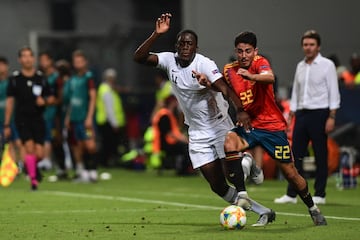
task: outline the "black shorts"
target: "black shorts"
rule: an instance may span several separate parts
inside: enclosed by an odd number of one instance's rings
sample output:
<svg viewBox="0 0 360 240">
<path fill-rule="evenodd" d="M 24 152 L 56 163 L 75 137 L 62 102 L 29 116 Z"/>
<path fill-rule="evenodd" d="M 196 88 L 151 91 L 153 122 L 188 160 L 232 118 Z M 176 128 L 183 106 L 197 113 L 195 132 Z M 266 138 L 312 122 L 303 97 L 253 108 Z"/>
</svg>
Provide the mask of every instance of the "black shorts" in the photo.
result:
<svg viewBox="0 0 360 240">
<path fill-rule="evenodd" d="M 22 143 L 24 143 L 29 140 L 33 140 L 36 144 L 44 144 L 45 135 L 46 129 L 45 120 L 41 117 L 34 118 L 24 117 L 17 117 L 15 121 L 16 126 Z"/>
</svg>

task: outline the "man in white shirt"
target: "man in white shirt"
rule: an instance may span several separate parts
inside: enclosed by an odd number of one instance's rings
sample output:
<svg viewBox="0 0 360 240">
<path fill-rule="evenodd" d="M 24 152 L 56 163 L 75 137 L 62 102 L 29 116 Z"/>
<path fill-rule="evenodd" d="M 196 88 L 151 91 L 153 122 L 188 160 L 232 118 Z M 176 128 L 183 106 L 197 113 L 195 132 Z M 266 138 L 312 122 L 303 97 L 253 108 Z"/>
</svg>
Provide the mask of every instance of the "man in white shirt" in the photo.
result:
<svg viewBox="0 0 360 240">
<path fill-rule="evenodd" d="M 214 61 L 200 54 L 196 53 L 198 40 L 196 33 L 190 30 L 183 30 L 177 35 L 176 52 L 151 53 L 150 49 L 156 40 L 169 29 L 171 14 L 167 13 L 162 15 L 157 19 L 155 31 L 139 46 L 134 55 L 134 60 L 139 63 L 157 67 L 166 71 L 172 84 L 172 90 L 177 99 L 185 117 L 185 122 L 189 127 L 189 154 L 194 169 L 199 168 L 201 172 L 210 185 L 211 189 L 218 195 L 231 204 L 236 204 L 260 214 L 260 219 L 265 215 L 272 215 L 265 221 L 258 222 L 253 226 L 263 226 L 275 219 L 275 212 L 261 205 L 248 197 L 245 186 L 242 164 L 249 160 L 247 175 L 254 171 L 255 161 L 248 157 L 238 161 L 226 161 L 223 165 L 222 161 L 225 157 L 224 147 L 225 135 L 234 126 L 228 114 L 228 103 L 223 96 L 232 101 L 237 109 L 237 117 L 239 124 L 243 124 L 246 129 L 250 128 L 250 117 L 243 109 L 241 101 L 233 90 L 229 88 Z M 227 184 L 223 167 L 230 182 L 234 184 L 235 188 Z M 207 78 L 206 83 L 200 81 L 205 81 L 205 74 Z"/>
<path fill-rule="evenodd" d="M 320 53 L 320 49 L 321 41 L 320 36 L 315 30 L 309 30 L 302 35 L 301 43 L 305 58 L 299 62 L 297 66 L 293 85 L 288 123 L 291 123 L 292 117 L 296 117 L 293 133 L 293 152 L 296 166 L 299 172 L 303 175 L 303 159 L 306 155 L 309 142 L 311 141 L 314 152 L 316 165 L 315 182 L 315 193 L 313 199 L 315 204 L 325 204 L 326 187 L 328 168 L 327 161 L 328 157 L 327 142 L 327 134 L 333 130 L 335 126 L 336 111 L 340 106 L 340 98 L 337 75 L 335 66 L 332 61 L 324 57 Z M 275 199 L 275 203 L 297 203 L 296 193 L 292 186 L 288 185 L 287 194 L 279 198 Z"/>
</svg>

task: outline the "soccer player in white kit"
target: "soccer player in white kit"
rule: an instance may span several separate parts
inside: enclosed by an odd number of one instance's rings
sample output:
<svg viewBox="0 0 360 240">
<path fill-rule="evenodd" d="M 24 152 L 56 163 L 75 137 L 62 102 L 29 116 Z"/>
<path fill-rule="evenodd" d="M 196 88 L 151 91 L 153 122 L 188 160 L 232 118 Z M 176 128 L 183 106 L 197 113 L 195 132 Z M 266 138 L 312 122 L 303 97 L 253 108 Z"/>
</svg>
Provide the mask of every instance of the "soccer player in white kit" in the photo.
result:
<svg viewBox="0 0 360 240">
<path fill-rule="evenodd" d="M 223 96 L 232 101 L 237 110 L 237 119 L 245 125 L 250 125 L 250 119 L 247 113 L 243 111 L 241 102 L 233 90 L 229 88 L 214 61 L 200 54 L 196 53 L 198 40 L 196 33 L 190 30 L 185 30 L 180 32 L 177 37 L 176 52 L 171 52 L 151 53 L 150 49 L 159 36 L 169 30 L 171 14 L 167 13 L 157 19 L 155 31 L 139 46 L 134 55 L 134 60 L 139 63 L 157 67 L 163 69 L 167 72 L 172 84 L 172 89 L 174 94 L 178 100 L 185 117 L 185 122 L 189 127 L 188 131 L 189 137 L 189 153 L 192 163 L 194 169 L 199 168 L 201 172 L 208 182 L 212 190 L 226 201 L 232 204 L 237 204 L 250 209 L 249 201 L 251 205 L 251 210 L 260 214 L 271 210 L 257 203 L 248 197 L 246 192 L 241 194 L 237 189 L 245 189 L 244 176 L 243 169 L 240 164 L 236 167 L 233 165 L 222 164 L 222 161 L 225 157 L 224 146 L 225 136 L 228 131 L 234 127 L 233 123 L 228 114 L 228 103 Z M 210 82 L 208 87 L 202 85 L 208 85 L 199 81 L 206 78 L 201 78 L 201 74 L 205 74 L 207 78 Z M 232 181 L 231 177 L 234 168 L 236 168 L 237 179 Z M 225 177 L 224 170 L 225 170 L 228 180 L 236 186 L 236 189 L 228 184 Z M 250 174 L 250 170 L 245 176 Z M 245 201 L 241 200 L 246 197 Z"/>
</svg>

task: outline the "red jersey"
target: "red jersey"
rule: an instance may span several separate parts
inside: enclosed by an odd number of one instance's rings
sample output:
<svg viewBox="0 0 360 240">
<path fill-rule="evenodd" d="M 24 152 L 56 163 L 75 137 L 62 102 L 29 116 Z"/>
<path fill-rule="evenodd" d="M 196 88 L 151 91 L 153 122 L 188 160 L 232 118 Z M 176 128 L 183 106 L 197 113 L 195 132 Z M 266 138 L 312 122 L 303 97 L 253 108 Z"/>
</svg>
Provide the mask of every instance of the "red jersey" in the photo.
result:
<svg viewBox="0 0 360 240">
<path fill-rule="evenodd" d="M 251 123 L 254 128 L 270 131 L 281 131 L 286 129 L 286 122 L 282 114 L 275 101 L 273 88 L 273 84 L 261 83 L 245 79 L 240 75 L 236 74 L 240 66 L 237 61 L 236 62 L 230 63 L 224 66 L 224 77 L 229 84 L 242 101 L 244 109 L 249 115 L 251 119 Z M 255 56 L 255 57 L 248 70 L 251 74 L 259 74 L 268 71 L 272 71 L 269 62 L 263 56 Z"/>
</svg>

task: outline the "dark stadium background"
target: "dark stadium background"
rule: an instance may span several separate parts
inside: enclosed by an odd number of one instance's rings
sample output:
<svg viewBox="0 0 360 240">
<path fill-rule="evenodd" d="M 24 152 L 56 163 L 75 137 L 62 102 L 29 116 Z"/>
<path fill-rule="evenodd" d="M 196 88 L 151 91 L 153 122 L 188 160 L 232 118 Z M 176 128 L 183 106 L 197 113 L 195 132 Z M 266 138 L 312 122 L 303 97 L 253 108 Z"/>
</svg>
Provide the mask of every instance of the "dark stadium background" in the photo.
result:
<svg viewBox="0 0 360 240">
<path fill-rule="evenodd" d="M 0 55 L 6 56 L 10 61 L 11 70 L 17 68 L 17 49 L 24 45 L 30 45 L 37 53 L 43 50 L 51 50 L 57 59 L 62 58 L 69 59 L 72 51 L 77 48 L 83 49 L 89 56 L 92 69 L 99 83 L 101 72 L 108 67 L 115 67 L 119 73 L 119 83 L 130 88 L 130 92 L 124 95 L 126 106 L 132 111 L 140 111 L 143 126 L 148 124 L 149 114 L 154 102 L 153 69 L 138 65 L 132 61 L 132 55 L 135 49 L 153 30 L 155 18 L 164 12 L 171 12 L 173 16 L 170 32 L 163 36 L 154 48 L 154 51 L 173 50 L 175 35 L 180 29 L 187 28 L 195 30 L 199 36 L 199 51 L 214 59 L 220 68 L 228 61 L 233 51 L 232 40 L 237 33 L 244 30 L 253 30 L 258 34 L 260 52 L 270 59 L 278 80 L 278 86 L 286 94 L 291 86 L 296 64 L 302 57 L 299 41 L 301 34 L 308 29 L 316 29 L 323 37 L 322 53 L 325 57 L 335 53 L 339 58 L 341 64 L 349 67 L 349 60 L 352 53 L 360 53 L 360 32 L 358 28 L 358 12 L 360 2 L 355 0 L 344 1 L 312 0 L 293 1 L 279 0 L 261 0 L 255 1 L 231 0 L 75 0 L 0 0 Z M 355 130 L 360 123 L 359 102 L 359 90 L 348 91 L 342 88 L 342 105 L 337 118 L 340 125 L 354 122 Z M 343 141 L 358 142 L 342 136 Z M 351 134 L 359 135 L 350 125 Z"/>
</svg>

